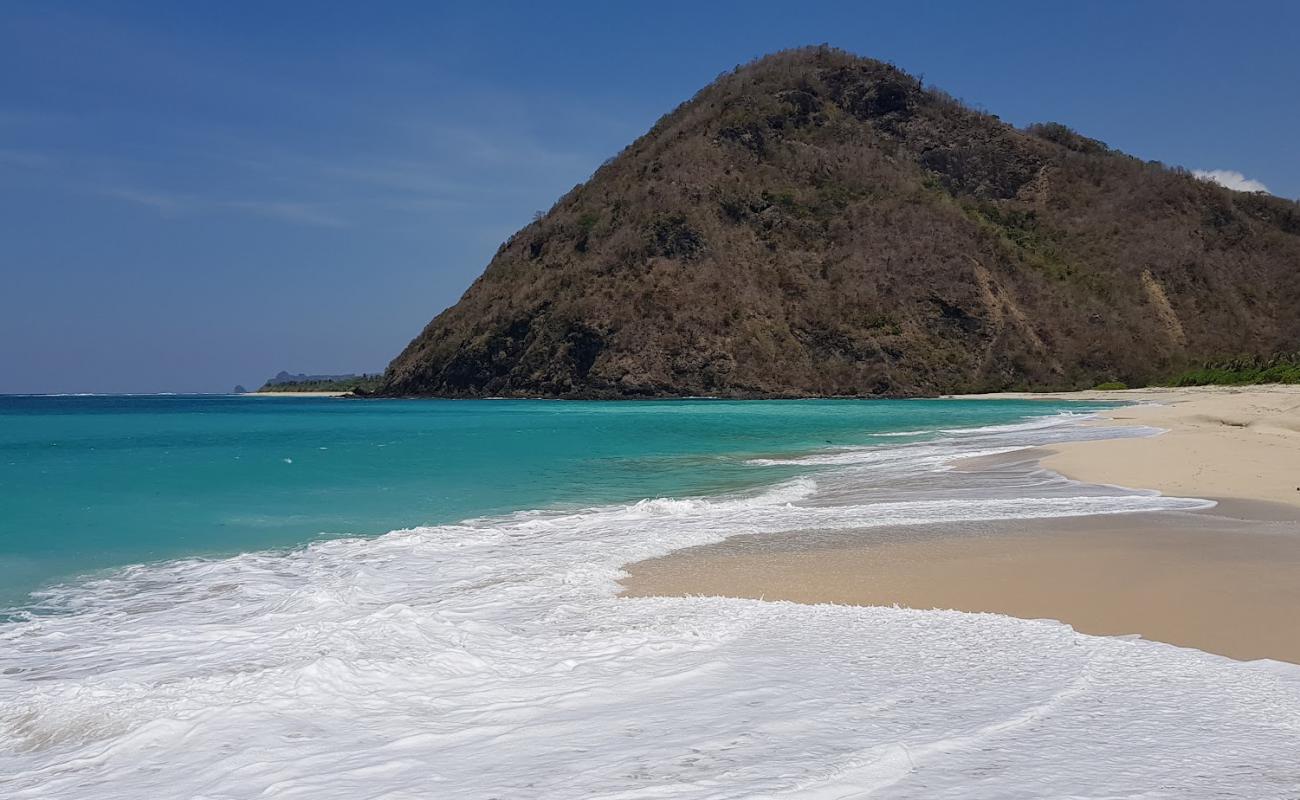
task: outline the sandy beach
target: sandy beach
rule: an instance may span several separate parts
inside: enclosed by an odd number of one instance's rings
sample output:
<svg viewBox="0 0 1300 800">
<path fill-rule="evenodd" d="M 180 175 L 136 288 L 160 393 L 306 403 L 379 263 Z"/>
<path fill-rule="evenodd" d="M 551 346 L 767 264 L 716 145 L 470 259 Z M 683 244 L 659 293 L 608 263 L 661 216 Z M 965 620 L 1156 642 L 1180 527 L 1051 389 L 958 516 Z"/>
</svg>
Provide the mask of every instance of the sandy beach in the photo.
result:
<svg viewBox="0 0 1300 800">
<path fill-rule="evenodd" d="M 1244 659 L 1268 658 L 1300 662 L 1300 490 L 1300 386 L 1232 388 L 1218 387 L 1018 396 L 1047 398 L 1123 400 L 1141 404 L 1103 412 L 1095 424 L 1152 426 L 1167 431 L 1154 437 L 1072 443 L 1019 454 L 1074 479 L 1218 500 L 1218 507 L 1203 512 L 1115 515 L 902 531 L 878 528 L 849 534 L 742 537 L 630 566 L 624 584 L 628 595 L 721 595 L 802 602 L 942 608 L 1064 621 L 1082 632 L 1103 635 L 1133 635 Z M 988 468 L 979 462 L 962 465 L 962 469 Z"/>
<path fill-rule="evenodd" d="M 1300 386 L 1269 386 L 1261 387 L 1201 387 L 1019 396 L 1135 401 L 1143 404 L 1103 414 L 1102 424 L 1152 426 L 1168 431 L 1155 438 L 1085 442 L 1060 446 L 1042 460 L 1044 466 L 1081 481 L 1154 489 L 1170 495 L 1261 500 L 1300 507 Z"/>
</svg>

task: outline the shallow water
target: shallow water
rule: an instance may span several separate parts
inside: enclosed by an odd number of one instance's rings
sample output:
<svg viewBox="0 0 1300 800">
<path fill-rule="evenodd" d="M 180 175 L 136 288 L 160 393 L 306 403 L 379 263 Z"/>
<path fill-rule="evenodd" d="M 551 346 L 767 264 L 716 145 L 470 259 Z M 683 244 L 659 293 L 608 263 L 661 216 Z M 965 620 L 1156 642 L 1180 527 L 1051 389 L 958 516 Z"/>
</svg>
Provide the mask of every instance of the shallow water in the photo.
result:
<svg viewBox="0 0 1300 800">
<path fill-rule="evenodd" d="M 0 397 L 0 607 L 22 602 L 27 591 L 89 570 L 196 555 L 213 556 L 302 545 L 326 535 L 377 535 L 394 529 L 531 509 L 588 506 L 662 496 L 700 495 L 770 484 L 799 470 L 780 466 L 756 468 L 746 458 L 820 447 L 868 443 L 910 421 L 932 427 L 992 424 L 1059 411 L 1060 403 L 933 401 L 742 403 L 707 401 L 588 403 L 532 401 L 350 401 L 326 398 L 271 398 L 216 396 L 121 396 Z"/>
<path fill-rule="evenodd" d="M 290 550 L 151 563 L 48 589 L 37 606 L 0 628 L 0 787 L 6 797 L 383 797 L 708 798 L 881 796 L 886 797 L 1288 797 L 1300 790 L 1300 685 L 1293 670 L 1269 669 L 1151 643 L 1082 636 L 1059 624 L 985 615 L 711 599 L 619 599 L 616 594 L 621 565 L 731 535 L 1206 507 L 1206 502 L 1073 483 L 1040 470 L 965 473 L 950 469 L 953 459 L 1076 438 L 1149 433 L 1080 427 L 1075 416 L 1041 417 L 1060 408 L 912 401 L 896 404 L 615 404 L 526 404 L 515 414 L 576 414 L 562 430 L 604 457 L 536 458 L 575 483 L 522 510 L 362 538 L 333 538 Z M 529 448 L 499 445 L 492 455 L 504 475 L 530 475 Z M 441 411 L 341 404 L 325 414 L 437 414 Z M 627 458 L 610 442 L 663 439 Z M 671 484 L 682 499 L 629 500 L 618 493 L 663 494 Z M 406 511 L 435 519 L 443 505 Z M 528 430 L 517 417 L 495 431 Z"/>
</svg>

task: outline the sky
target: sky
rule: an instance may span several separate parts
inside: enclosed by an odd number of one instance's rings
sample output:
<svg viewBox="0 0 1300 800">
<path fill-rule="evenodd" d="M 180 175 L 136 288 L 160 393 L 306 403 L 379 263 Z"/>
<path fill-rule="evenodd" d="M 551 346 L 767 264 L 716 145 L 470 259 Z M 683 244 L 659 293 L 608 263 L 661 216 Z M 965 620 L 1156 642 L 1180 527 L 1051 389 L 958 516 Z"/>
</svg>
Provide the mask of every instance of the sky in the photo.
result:
<svg viewBox="0 0 1300 800">
<path fill-rule="evenodd" d="M 1300 198 L 1300 46 L 1300 2 L 763 2 L 438 3 L 434 2 L 0 2 L 0 393 L 228 391 L 237 383 L 253 388 L 278 371 L 336 373 L 379 371 L 439 311 L 456 301 L 507 237 L 721 72 L 773 50 L 821 42 L 893 63 L 1016 125 L 1056 120 L 1132 154 L 1199 171 L 1230 185 Z"/>
</svg>

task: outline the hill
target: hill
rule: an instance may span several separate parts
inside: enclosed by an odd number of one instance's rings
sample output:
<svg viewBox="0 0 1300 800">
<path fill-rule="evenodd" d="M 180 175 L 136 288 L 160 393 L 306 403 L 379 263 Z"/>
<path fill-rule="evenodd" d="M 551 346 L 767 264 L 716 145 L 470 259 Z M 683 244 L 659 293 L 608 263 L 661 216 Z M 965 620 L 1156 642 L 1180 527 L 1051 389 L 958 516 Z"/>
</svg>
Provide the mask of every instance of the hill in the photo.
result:
<svg viewBox="0 0 1300 800">
<path fill-rule="evenodd" d="M 1055 123 L 1018 129 L 935 90 L 892 66 L 827 48 L 780 52 L 721 76 L 559 200 L 549 212 L 511 237 L 457 304 L 440 313 L 388 367 L 379 392 L 389 395 L 627 397 L 706 395 L 753 397 L 934 394 L 943 392 L 1081 388 L 1113 380 L 1141 386 L 1214 358 L 1266 355 L 1300 349 L 1300 206 L 1268 195 L 1237 193 L 1157 163 L 1142 162 Z"/>
</svg>

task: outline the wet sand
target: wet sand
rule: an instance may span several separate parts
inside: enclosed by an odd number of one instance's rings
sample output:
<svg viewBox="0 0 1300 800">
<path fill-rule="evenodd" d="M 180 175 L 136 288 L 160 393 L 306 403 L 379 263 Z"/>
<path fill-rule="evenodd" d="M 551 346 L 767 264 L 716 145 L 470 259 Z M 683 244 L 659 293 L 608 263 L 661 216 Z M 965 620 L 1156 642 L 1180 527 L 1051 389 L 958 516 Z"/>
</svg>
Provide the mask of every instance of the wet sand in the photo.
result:
<svg viewBox="0 0 1300 800">
<path fill-rule="evenodd" d="M 1147 425 L 1167 430 L 1157 437 L 1072 443 L 1036 452 L 1045 466 L 1077 480 L 1159 490 L 1167 494 L 1219 499 L 1219 506 L 1206 512 L 1117 515 L 948 526 L 864 530 L 855 534 L 795 533 L 780 536 L 742 537 L 630 566 L 625 584 L 628 595 L 719 595 L 804 602 L 941 608 L 1060 620 L 1087 634 L 1133 635 L 1244 659 L 1270 658 L 1300 663 L 1300 386 L 1232 388 L 1219 387 L 1023 396 L 1159 403 L 1106 411 L 1100 425 Z M 975 460 L 957 468 L 977 470 L 992 465 Z"/>
<path fill-rule="evenodd" d="M 852 534 L 792 534 L 774 537 L 739 537 L 717 545 L 684 551 L 628 567 L 627 595 L 717 595 L 801 602 L 941 608 L 1060 620 L 1087 634 L 1139 636 L 1246 660 L 1268 658 L 1300 663 L 1300 523 L 1281 521 L 1289 509 L 1246 508 L 1251 516 L 1275 517 L 1274 521 L 1233 519 L 1221 511 L 1108 516 L 1026 521 L 976 527 L 936 526 L 925 529 L 875 529 Z"/>
</svg>

